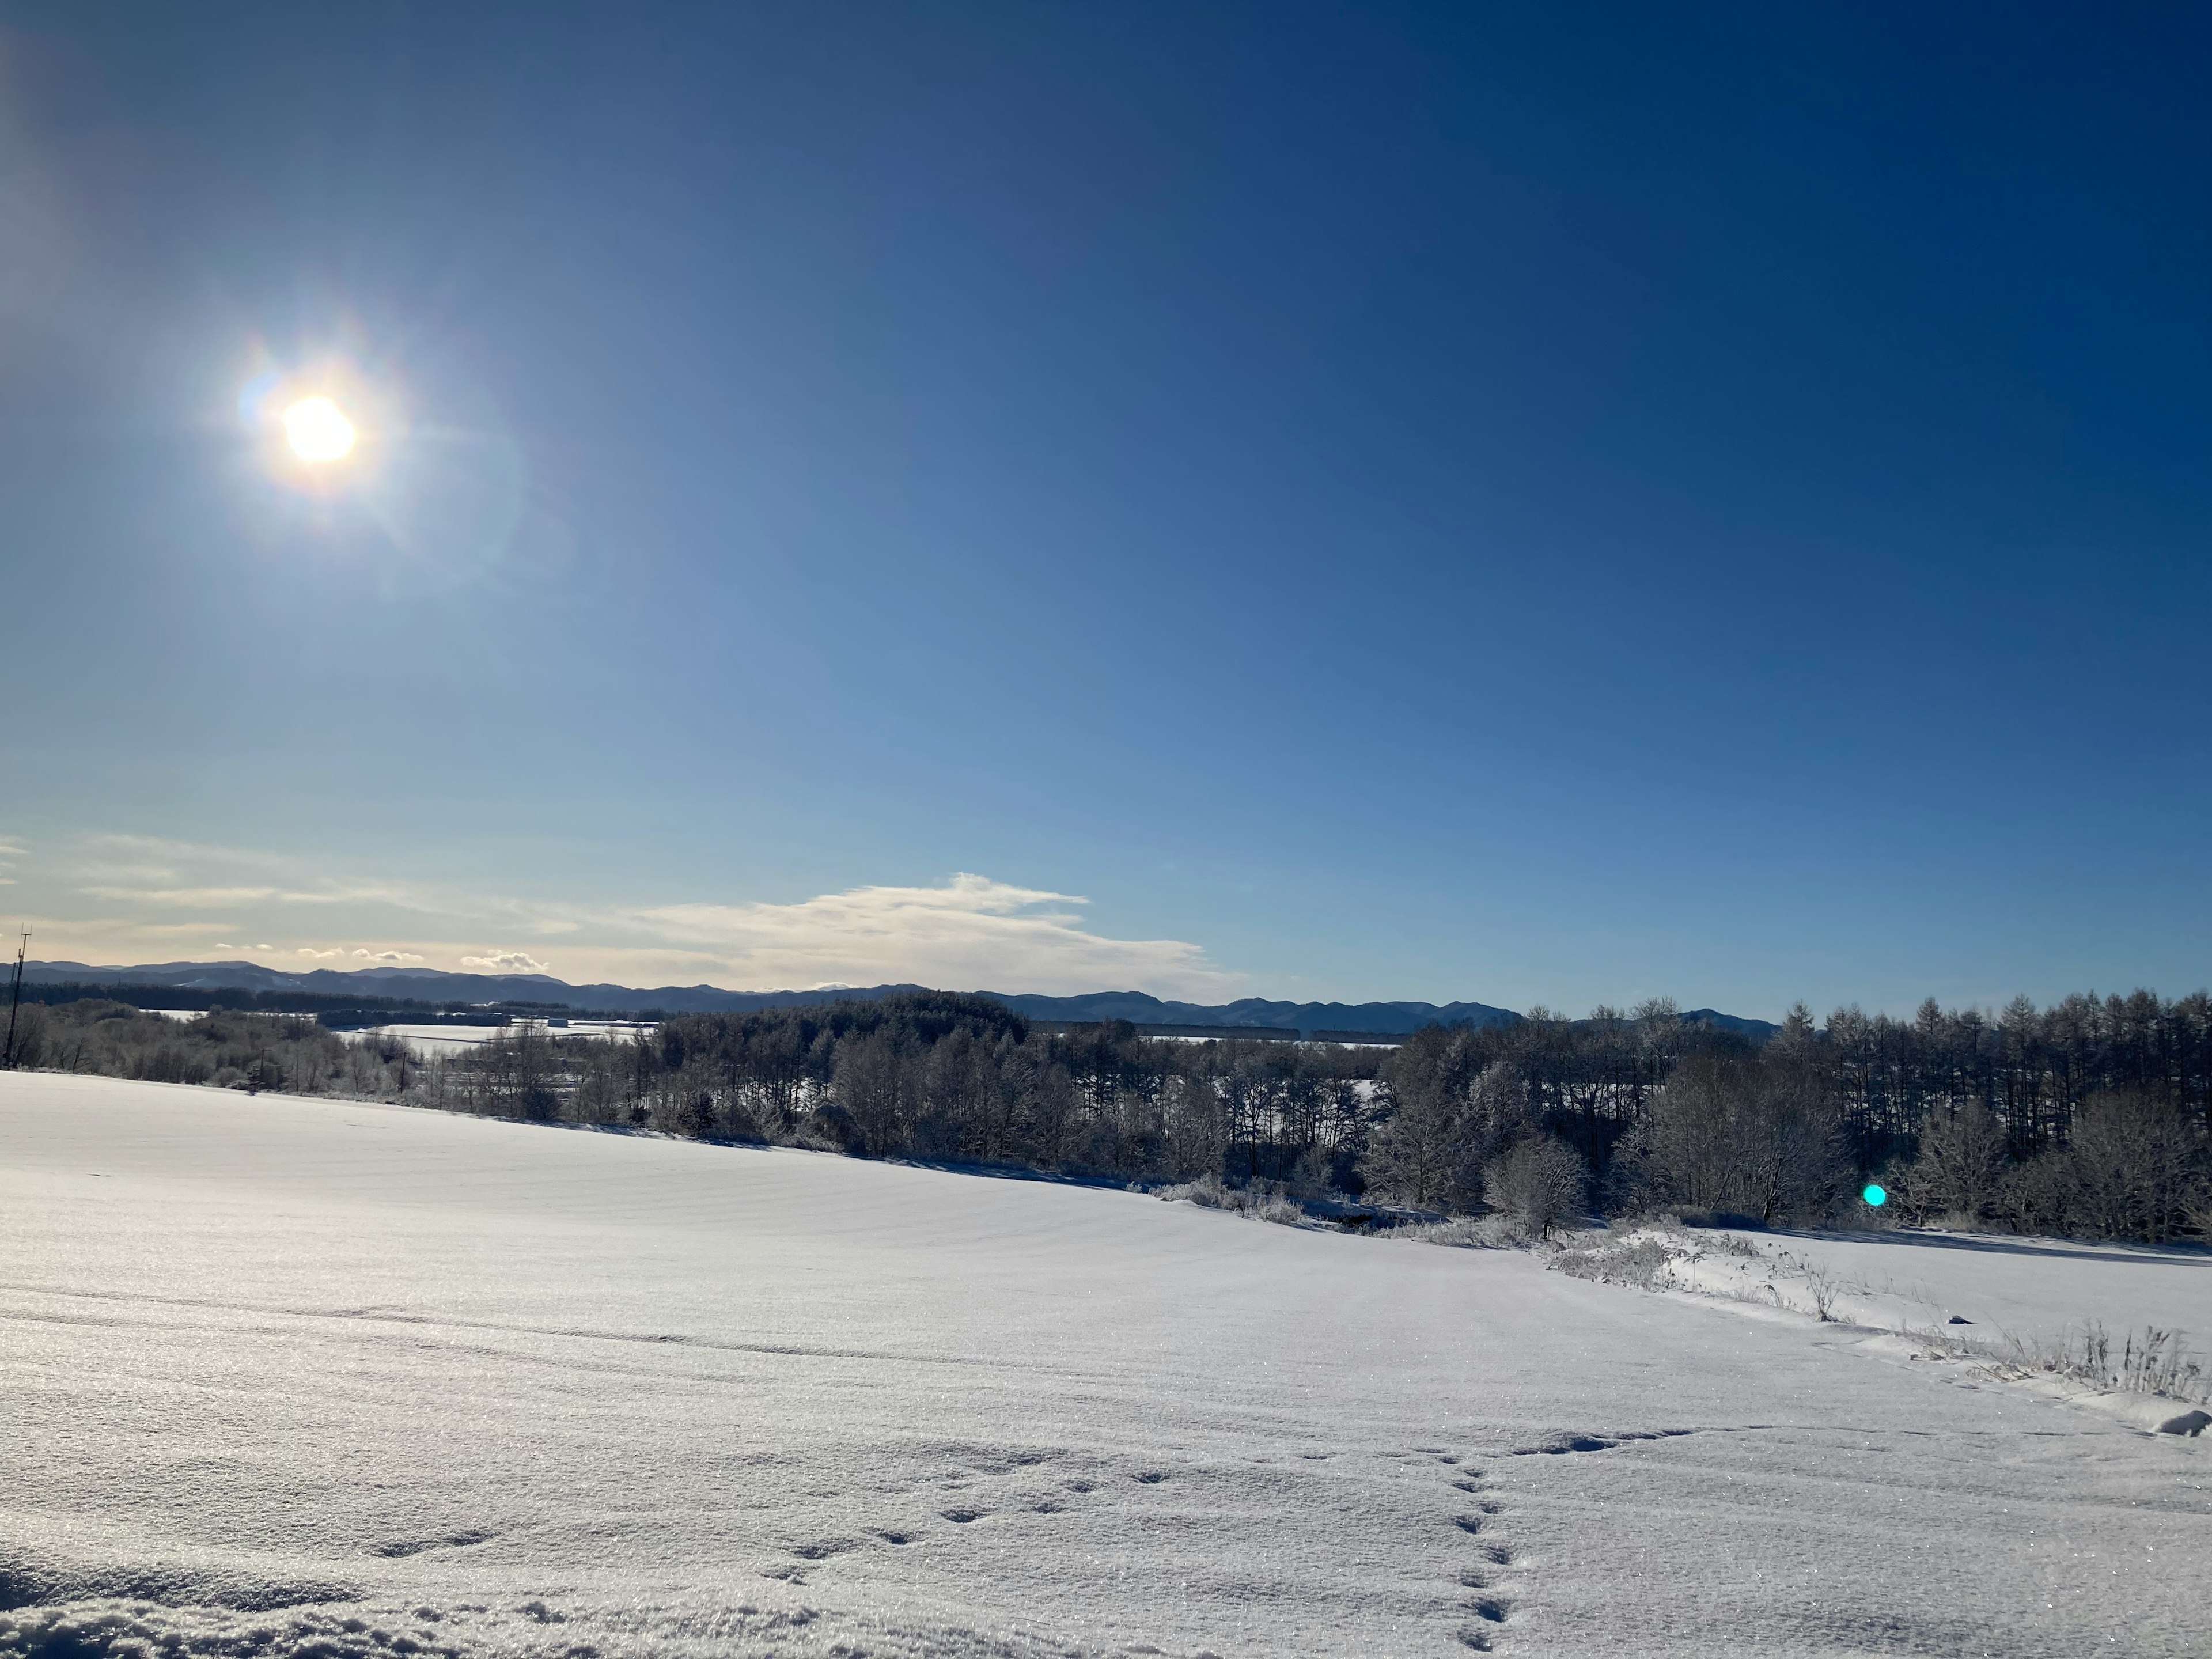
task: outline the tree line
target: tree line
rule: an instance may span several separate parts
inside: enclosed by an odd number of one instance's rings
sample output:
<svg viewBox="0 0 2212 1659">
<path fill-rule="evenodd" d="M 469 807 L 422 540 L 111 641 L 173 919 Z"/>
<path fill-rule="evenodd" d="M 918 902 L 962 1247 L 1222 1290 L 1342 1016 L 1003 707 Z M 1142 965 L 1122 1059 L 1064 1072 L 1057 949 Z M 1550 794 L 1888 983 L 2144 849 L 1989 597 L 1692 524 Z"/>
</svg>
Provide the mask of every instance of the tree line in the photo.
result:
<svg viewBox="0 0 2212 1659">
<path fill-rule="evenodd" d="M 1386 1067 L 1387 1110 L 1366 1165 L 1370 1178 L 1445 1208 L 1471 1206 L 1494 1161 L 1531 1132 L 1559 1142 L 1578 1159 L 1593 1200 L 1616 1215 L 1663 1206 L 1745 1216 L 1766 1224 L 1868 1218 L 1864 1187 L 1883 1187 L 1886 1210 L 1907 1218 L 2094 1237 L 2161 1240 L 2212 1228 L 2212 1001 L 2202 992 L 2172 1001 L 2141 990 L 2128 997 L 2071 996 L 2044 1010 L 2021 998 L 1996 1017 L 1925 1003 L 1911 1020 L 1840 1008 L 1820 1027 L 1801 1006 L 1763 1045 L 1684 1021 L 1663 1001 L 1571 1022 L 1540 1008 L 1513 1027 L 1418 1033 Z"/>
<path fill-rule="evenodd" d="M 216 1008 L 183 1021 L 108 998 L 79 997 L 48 1003 L 27 1001 L 17 1010 L 13 1050 L 0 1056 L 0 1066 L 106 1075 L 149 1081 L 307 1094 L 340 1094 L 357 1097 L 401 1099 L 418 1097 L 427 1066 L 419 1052 L 398 1042 L 356 1042 L 307 1017 Z"/>
<path fill-rule="evenodd" d="M 1540 1007 L 1510 1025 L 1425 1029 L 1395 1048 L 1146 1037 L 1126 1024 L 1049 1031 L 989 1000 L 933 994 L 807 1007 L 677 1016 L 635 1039 L 578 1039 L 520 1024 L 460 1054 L 428 1058 L 386 1036 L 349 1042 L 306 1022 L 218 1011 L 185 1024 L 92 1002 L 59 1006 L 33 1038 L 50 1065 L 168 1080 L 362 1095 L 521 1118 L 629 1127 L 699 1138 L 815 1146 L 858 1156 L 1016 1165 L 1157 1183 L 1206 1180 L 1309 1198 L 1332 1193 L 1451 1215 L 1502 1209 L 1537 1228 L 1585 1212 L 1735 1217 L 1772 1226 L 1877 1219 L 1860 1195 L 1869 1181 L 1887 1189 L 1882 1216 L 2084 1237 L 2160 1240 L 2212 1232 L 2212 1000 L 2128 996 L 2074 996 L 2041 1010 L 2022 998 L 1996 1016 L 1925 1004 L 1910 1020 L 1841 1008 L 1820 1025 L 1801 1006 L 1763 1043 L 1681 1015 L 1663 1000 L 1572 1020 Z"/>
</svg>

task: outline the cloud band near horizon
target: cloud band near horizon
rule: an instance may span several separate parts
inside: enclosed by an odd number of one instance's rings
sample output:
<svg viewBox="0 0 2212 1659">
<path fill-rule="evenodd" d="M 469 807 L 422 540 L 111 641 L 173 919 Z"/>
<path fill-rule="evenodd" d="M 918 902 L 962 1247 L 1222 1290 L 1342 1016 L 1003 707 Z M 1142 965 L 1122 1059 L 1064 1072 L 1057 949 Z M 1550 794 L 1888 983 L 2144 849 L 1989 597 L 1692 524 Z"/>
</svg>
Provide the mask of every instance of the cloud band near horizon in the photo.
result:
<svg viewBox="0 0 2212 1659">
<path fill-rule="evenodd" d="M 685 902 L 648 906 L 588 905 L 444 893 L 398 883 L 334 878 L 279 856 L 131 837 L 99 836 L 48 858 L 20 839 L 9 845 L 41 958 L 114 967 L 221 952 L 282 969 L 417 964 L 464 972 L 550 974 L 571 982 L 710 983 L 740 991 L 803 988 L 823 984 L 921 983 L 945 988 L 1024 990 L 1051 994 L 1129 988 L 1168 996 L 1215 998 L 1240 991 L 1244 977 L 1213 964 L 1200 945 L 1176 939 L 1117 939 L 1086 927 L 1083 896 L 958 872 L 938 885 L 862 885 L 793 902 Z M 125 847 L 135 862 L 125 868 L 106 859 Z M 313 916 L 312 936 L 285 924 Z"/>
</svg>

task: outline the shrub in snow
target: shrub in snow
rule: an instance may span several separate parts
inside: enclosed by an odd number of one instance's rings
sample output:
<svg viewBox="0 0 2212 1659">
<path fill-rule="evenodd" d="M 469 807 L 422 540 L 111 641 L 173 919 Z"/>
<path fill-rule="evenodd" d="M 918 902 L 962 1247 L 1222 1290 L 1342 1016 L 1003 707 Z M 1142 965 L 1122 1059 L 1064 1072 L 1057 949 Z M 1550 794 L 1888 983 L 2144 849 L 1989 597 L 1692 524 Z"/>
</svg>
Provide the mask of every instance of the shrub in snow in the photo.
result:
<svg viewBox="0 0 2212 1659">
<path fill-rule="evenodd" d="M 1390 1229 L 1390 1236 L 1460 1249 L 1504 1249 L 1530 1243 L 1526 1229 L 1516 1218 L 1495 1214 L 1477 1218 L 1455 1218 L 1438 1222 L 1414 1223 Z"/>
<path fill-rule="evenodd" d="M 1645 1234 L 1619 1239 L 1596 1236 L 1589 1243 L 1575 1244 L 1553 1253 L 1545 1265 L 1577 1277 L 1655 1291 L 1669 1288 L 1674 1283 L 1673 1264 L 1678 1252 L 1661 1238 Z"/>
<path fill-rule="evenodd" d="M 1196 1181 L 1164 1188 L 1157 1194 L 1164 1201 L 1186 1201 L 1283 1224 L 1309 1225 L 1313 1220 L 1303 1206 L 1291 1198 L 1280 1186 L 1265 1182 L 1243 1187 L 1227 1186 L 1218 1176 L 1210 1174 Z"/>
<path fill-rule="evenodd" d="M 820 1150 L 838 1152 L 849 1156 L 864 1156 L 867 1150 L 866 1139 L 851 1114 L 840 1105 L 831 1102 L 814 1109 L 805 1121 L 800 1136 L 800 1143 Z"/>
<path fill-rule="evenodd" d="M 1328 1150 L 1316 1145 L 1303 1153 L 1293 1168 L 1289 1182 L 1290 1189 L 1299 1198 L 1312 1199 L 1323 1197 L 1336 1185 L 1334 1163 Z"/>
<path fill-rule="evenodd" d="M 1495 1210 L 1513 1219 L 1539 1238 L 1547 1237 L 1553 1226 L 1583 1214 L 1588 1184 L 1588 1167 L 1576 1151 L 1552 1135 L 1532 1132 L 1522 1135 L 1504 1154 L 1489 1163 L 1483 1174 L 1483 1192 L 1486 1201 Z"/>
<path fill-rule="evenodd" d="M 1210 1173 L 1194 1181 L 1168 1187 L 1160 1190 L 1158 1195 L 1163 1201 L 1184 1201 L 1206 1207 L 1225 1208 L 1232 1206 L 1230 1193 L 1218 1176 Z"/>
<path fill-rule="evenodd" d="M 2120 1353 L 2112 1353 L 2108 1334 L 2100 1321 L 2091 1320 L 2067 1330 L 2055 1341 L 2009 1339 L 1996 1356 L 2005 1369 L 2063 1377 L 2099 1390 L 2153 1395 L 2192 1402 L 2212 1402 L 2212 1378 L 2177 1331 L 2154 1326 L 2124 1334 Z M 1989 1353 L 1992 1351 L 1962 1342 L 1960 1352 Z"/>
</svg>

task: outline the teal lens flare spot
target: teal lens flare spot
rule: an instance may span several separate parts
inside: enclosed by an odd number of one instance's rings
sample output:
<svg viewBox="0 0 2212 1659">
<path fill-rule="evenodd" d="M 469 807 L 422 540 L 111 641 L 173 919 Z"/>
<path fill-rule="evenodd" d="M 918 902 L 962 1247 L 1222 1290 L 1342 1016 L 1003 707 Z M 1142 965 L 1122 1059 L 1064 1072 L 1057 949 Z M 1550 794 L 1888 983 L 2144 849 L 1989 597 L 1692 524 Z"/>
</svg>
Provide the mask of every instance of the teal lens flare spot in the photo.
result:
<svg viewBox="0 0 2212 1659">
<path fill-rule="evenodd" d="M 1887 1195 L 1885 1188 L 1878 1184 L 1869 1183 L 1863 1190 L 1863 1200 L 1869 1207 L 1880 1207 L 1886 1202 Z"/>
</svg>

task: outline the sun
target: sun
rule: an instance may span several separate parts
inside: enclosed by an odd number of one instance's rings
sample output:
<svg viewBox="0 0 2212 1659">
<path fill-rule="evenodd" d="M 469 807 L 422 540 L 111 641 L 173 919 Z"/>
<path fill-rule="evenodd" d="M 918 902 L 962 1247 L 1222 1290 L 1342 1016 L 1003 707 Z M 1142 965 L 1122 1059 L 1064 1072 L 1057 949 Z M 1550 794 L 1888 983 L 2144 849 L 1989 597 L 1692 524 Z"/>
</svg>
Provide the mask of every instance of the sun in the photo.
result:
<svg viewBox="0 0 2212 1659">
<path fill-rule="evenodd" d="M 356 428 L 331 398 L 316 394 L 292 403 L 283 411 L 282 422 L 289 446 L 301 460 L 311 465 L 322 465 L 343 459 L 353 451 L 356 440 Z"/>
</svg>

